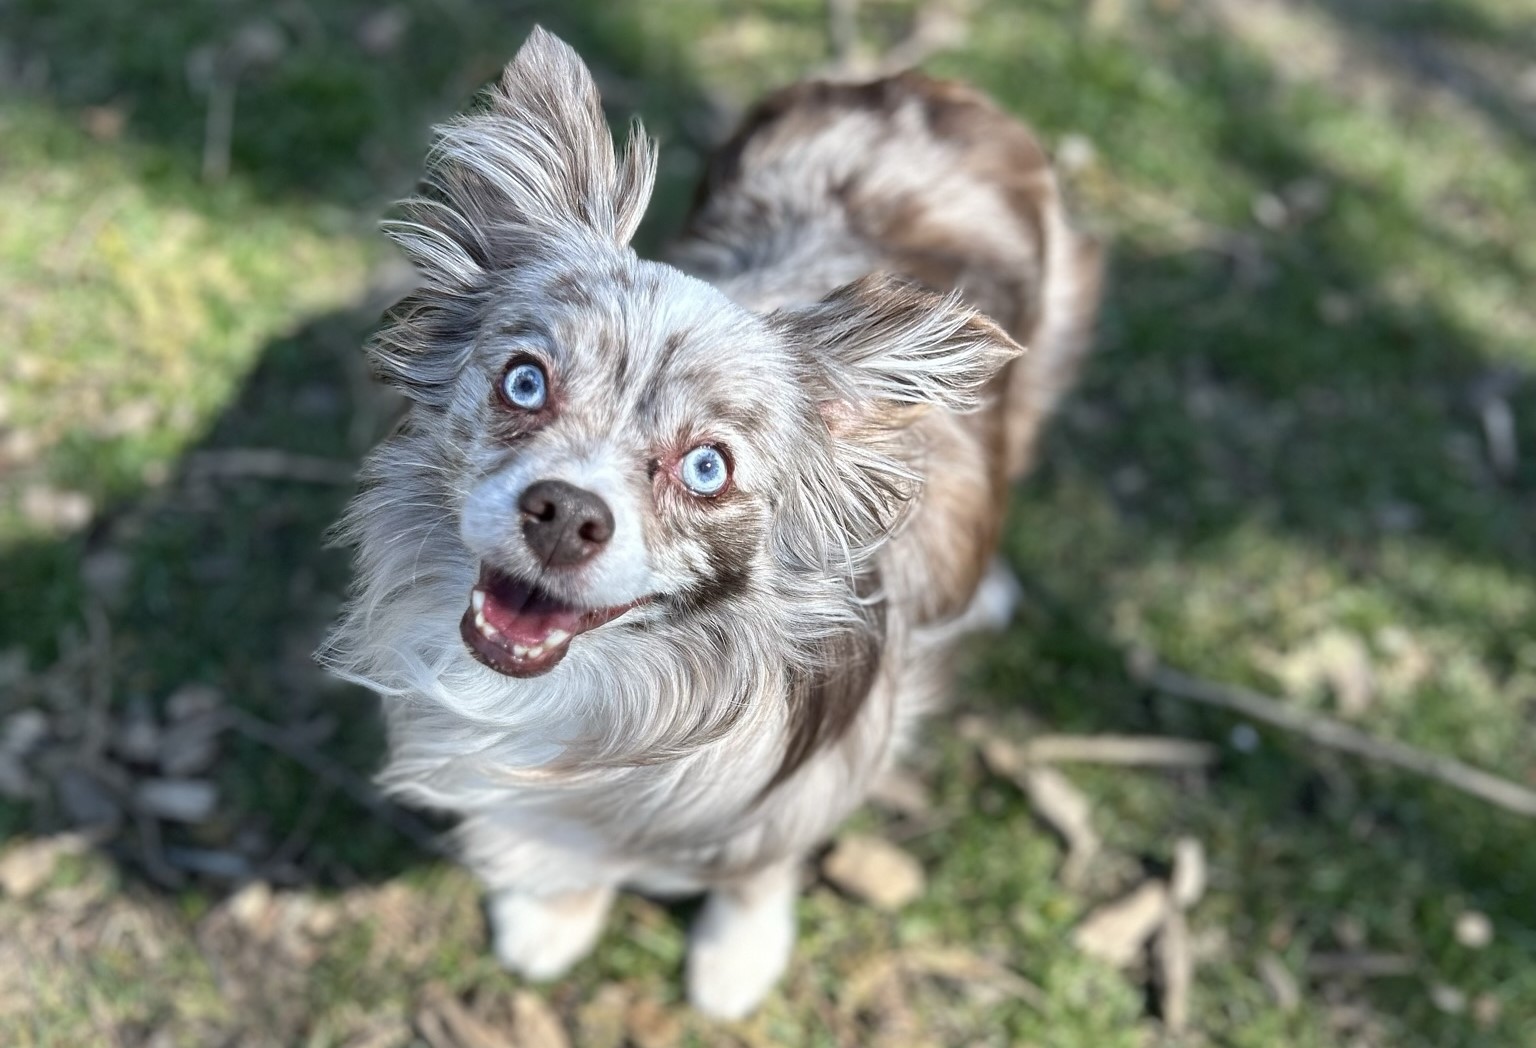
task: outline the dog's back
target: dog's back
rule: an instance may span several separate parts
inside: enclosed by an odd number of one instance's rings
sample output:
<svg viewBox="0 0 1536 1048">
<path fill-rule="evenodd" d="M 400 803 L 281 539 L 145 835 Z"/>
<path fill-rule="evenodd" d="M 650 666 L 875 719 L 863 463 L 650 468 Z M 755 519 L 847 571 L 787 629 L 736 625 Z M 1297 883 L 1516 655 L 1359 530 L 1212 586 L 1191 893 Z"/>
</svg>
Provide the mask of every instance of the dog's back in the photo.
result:
<svg viewBox="0 0 1536 1048">
<path fill-rule="evenodd" d="M 998 374 L 985 407 L 972 415 L 924 420 L 925 436 L 948 472 L 929 477 L 922 507 L 897 545 L 911 552 L 894 566 L 909 573 L 908 597 L 924 605 L 919 621 L 948 618 L 967 606 L 995 546 L 1009 484 L 1032 466 L 1040 431 L 1073 381 L 1089 342 L 1102 276 L 1102 251 L 1070 226 L 1048 158 L 1030 131 L 972 88 L 912 72 L 865 84 L 806 81 L 761 101 L 709 165 L 676 260 L 753 308 L 766 309 L 811 302 L 835 287 L 876 270 L 892 271 L 938 291 L 955 291 L 1006 329 L 1027 351 Z"/>
<path fill-rule="evenodd" d="M 955 290 L 1010 332 L 1028 351 L 1007 370 L 1008 474 L 1016 478 L 1031 466 L 1039 430 L 1073 380 L 1088 345 L 1100 288 L 1103 255 L 1097 243 L 1069 226 L 1048 157 L 1032 134 L 978 91 L 958 83 L 907 73 L 870 83 L 805 82 L 779 91 L 756 106 L 730 141 L 711 159 L 677 258 L 683 265 L 763 307 L 808 301 L 873 269 L 891 270 L 939 291 Z"/>
</svg>

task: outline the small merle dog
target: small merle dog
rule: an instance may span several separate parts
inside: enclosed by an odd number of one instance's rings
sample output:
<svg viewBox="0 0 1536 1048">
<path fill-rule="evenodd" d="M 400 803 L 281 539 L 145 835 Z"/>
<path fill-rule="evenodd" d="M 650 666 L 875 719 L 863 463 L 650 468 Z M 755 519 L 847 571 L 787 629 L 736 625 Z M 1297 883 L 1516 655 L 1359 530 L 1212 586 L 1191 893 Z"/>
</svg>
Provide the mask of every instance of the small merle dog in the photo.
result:
<svg viewBox="0 0 1536 1048">
<path fill-rule="evenodd" d="M 948 650 L 963 631 L 1008 617 L 1013 584 L 992 562 L 1010 482 L 1029 467 L 1039 431 L 1073 378 L 1088 341 L 1099 286 L 1100 251 L 1069 227 L 1046 156 L 1029 132 L 971 89 L 910 73 L 866 84 L 804 82 L 767 98 L 713 160 L 672 265 L 643 260 L 628 246 L 652 192 L 657 150 L 638 127 L 617 154 L 590 74 L 570 47 L 537 29 L 478 111 L 441 127 L 420 192 L 387 228 L 418 269 L 421 286 L 396 306 L 370 349 L 378 371 L 412 401 L 402 425 L 371 454 L 343 532 L 358 552 L 355 597 L 323 653 L 330 666 L 383 695 L 392 749 L 382 780 L 398 797 L 458 815 L 461 855 L 487 885 L 496 953 L 509 968 L 533 978 L 556 977 L 593 945 L 616 889 L 709 893 L 692 935 L 687 981 L 692 1003 L 716 1017 L 745 1015 L 772 987 L 791 955 L 799 864 L 861 800 L 944 689 Z"/>
</svg>

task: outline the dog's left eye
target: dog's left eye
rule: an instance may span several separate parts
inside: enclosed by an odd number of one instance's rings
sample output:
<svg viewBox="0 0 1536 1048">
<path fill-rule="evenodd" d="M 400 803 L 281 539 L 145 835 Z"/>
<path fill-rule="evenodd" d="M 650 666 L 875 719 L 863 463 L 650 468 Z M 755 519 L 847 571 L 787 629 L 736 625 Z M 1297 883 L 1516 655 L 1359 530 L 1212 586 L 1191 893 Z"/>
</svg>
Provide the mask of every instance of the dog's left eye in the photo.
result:
<svg viewBox="0 0 1536 1048">
<path fill-rule="evenodd" d="M 729 468 L 724 454 L 714 445 L 701 445 L 690 450 L 682 459 L 679 465 L 679 475 L 684 485 L 694 494 L 706 497 L 716 495 L 723 490 L 729 478 Z"/>
<path fill-rule="evenodd" d="M 543 371 L 536 363 L 524 362 L 511 367 L 502 379 L 501 390 L 504 399 L 513 406 L 530 411 L 543 407 L 547 398 L 547 381 Z"/>
</svg>

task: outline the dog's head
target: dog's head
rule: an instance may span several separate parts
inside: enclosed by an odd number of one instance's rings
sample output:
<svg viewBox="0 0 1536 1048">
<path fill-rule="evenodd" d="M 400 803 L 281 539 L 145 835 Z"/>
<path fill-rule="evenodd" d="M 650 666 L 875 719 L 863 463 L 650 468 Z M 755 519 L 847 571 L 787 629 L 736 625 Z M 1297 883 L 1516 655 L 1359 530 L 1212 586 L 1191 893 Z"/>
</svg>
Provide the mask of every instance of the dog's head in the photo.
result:
<svg viewBox="0 0 1536 1048">
<path fill-rule="evenodd" d="M 576 55 L 555 37 L 536 29 L 481 110 L 441 128 L 422 189 L 388 228 L 419 270 L 422 286 L 396 308 L 372 349 L 379 372 L 414 401 L 403 435 L 370 469 L 375 492 L 353 511 L 365 571 L 400 576 L 376 580 L 375 605 L 412 584 L 424 556 L 438 559 L 426 577 L 464 582 L 459 630 L 464 648 L 488 668 L 511 678 L 545 675 L 601 632 L 630 631 L 634 645 L 661 638 L 705 661 L 745 631 L 806 643 L 859 619 L 862 576 L 921 484 L 921 451 L 910 438 L 911 421 L 931 409 L 965 410 L 1016 347 L 994 324 L 948 299 L 881 277 L 869 277 L 802 308 L 759 316 L 677 269 L 639 259 L 628 245 L 652 190 L 656 151 L 637 126 L 624 153 L 616 155 L 592 79 Z M 394 559 L 369 554 L 370 542 L 402 553 Z M 355 517 L 390 513 L 388 526 Z"/>
</svg>

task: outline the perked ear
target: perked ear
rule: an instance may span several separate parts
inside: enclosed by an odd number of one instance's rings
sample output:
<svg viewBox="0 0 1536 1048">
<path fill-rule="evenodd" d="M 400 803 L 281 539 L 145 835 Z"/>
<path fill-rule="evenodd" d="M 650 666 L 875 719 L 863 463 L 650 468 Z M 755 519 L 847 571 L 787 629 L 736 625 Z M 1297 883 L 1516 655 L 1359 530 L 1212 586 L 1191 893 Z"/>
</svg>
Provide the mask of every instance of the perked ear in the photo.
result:
<svg viewBox="0 0 1536 1048">
<path fill-rule="evenodd" d="M 806 352 L 812 382 L 821 385 L 822 410 L 832 430 L 901 427 L 917 413 L 933 407 L 962 412 L 977 408 L 982 389 L 1006 363 L 1024 351 L 994 322 L 962 303 L 956 295 L 942 296 L 885 274 L 872 274 L 842 287 L 812 306 L 778 312 L 766 318 Z"/>
<path fill-rule="evenodd" d="M 656 167 L 656 147 L 636 122 L 623 156 L 617 156 L 592 76 L 575 51 L 551 33 L 536 27 L 488 95 L 486 108 L 438 127 L 419 195 L 402 202 L 402 217 L 386 224 L 386 232 L 402 246 L 429 284 L 450 291 L 480 286 L 488 274 L 513 267 L 527 256 L 556 249 L 575 236 L 624 247 L 633 235 L 651 195 Z"/>
<path fill-rule="evenodd" d="M 920 448 L 907 438 L 907 428 L 918 416 L 936 408 L 964 412 L 980 407 L 983 387 L 1022 349 L 997 325 L 953 296 L 942 296 L 878 273 L 844 286 L 813 305 L 772 314 L 765 319 L 798 347 L 830 436 L 828 469 L 808 469 L 791 494 L 803 503 L 803 530 L 785 536 L 789 547 L 824 564 L 840 563 L 852 576 L 899 522 L 921 487 Z"/>
</svg>

